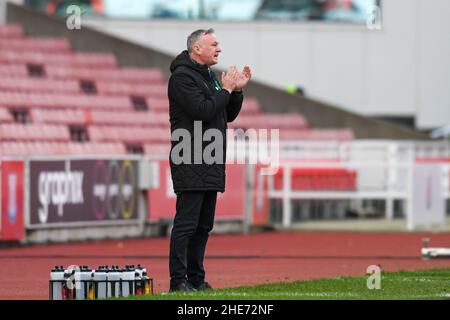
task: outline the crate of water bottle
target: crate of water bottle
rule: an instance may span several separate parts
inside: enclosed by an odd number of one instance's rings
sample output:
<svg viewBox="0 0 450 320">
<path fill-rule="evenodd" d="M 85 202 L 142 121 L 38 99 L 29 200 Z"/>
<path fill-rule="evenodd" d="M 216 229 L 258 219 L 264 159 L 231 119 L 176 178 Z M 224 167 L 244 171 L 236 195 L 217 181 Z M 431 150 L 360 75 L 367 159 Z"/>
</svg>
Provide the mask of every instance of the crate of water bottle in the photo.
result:
<svg viewBox="0 0 450 320">
<path fill-rule="evenodd" d="M 119 297 L 127 297 L 131 295 L 136 295 L 153 294 L 153 279 L 148 277 L 146 268 L 140 265 L 126 265 L 123 269 L 118 266 L 100 266 L 95 269 L 91 269 L 87 266 L 69 266 L 67 269 L 62 266 L 57 266 L 50 271 L 49 292 L 50 300 L 89 300 Z"/>
</svg>

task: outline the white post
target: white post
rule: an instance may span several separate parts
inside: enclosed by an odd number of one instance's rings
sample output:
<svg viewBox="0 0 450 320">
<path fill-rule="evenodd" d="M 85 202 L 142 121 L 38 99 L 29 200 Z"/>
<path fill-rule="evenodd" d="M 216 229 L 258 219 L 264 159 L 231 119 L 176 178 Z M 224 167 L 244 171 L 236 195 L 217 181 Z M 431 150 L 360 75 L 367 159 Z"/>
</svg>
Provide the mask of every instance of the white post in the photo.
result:
<svg viewBox="0 0 450 320">
<path fill-rule="evenodd" d="M 245 166 L 245 185 L 246 193 L 244 203 L 244 214 L 243 229 L 243 233 L 245 234 L 249 233 L 253 215 L 253 200 L 254 196 L 253 192 L 255 183 L 254 166 L 255 165 L 247 163 L 243 166 Z"/>
<path fill-rule="evenodd" d="M 413 203 L 413 199 L 414 195 L 413 193 L 414 189 L 413 185 L 414 181 L 415 153 L 415 147 L 414 143 L 411 143 L 410 148 L 410 152 L 408 162 L 407 177 L 407 192 L 406 207 L 407 229 L 410 231 L 414 230 Z"/>
<path fill-rule="evenodd" d="M 285 164 L 287 165 L 283 166 L 284 170 L 283 175 L 283 208 L 282 213 L 283 211 L 282 224 L 285 229 L 286 228 L 290 227 L 292 219 L 291 218 L 292 214 L 291 201 L 291 168 L 289 164 Z"/>
<path fill-rule="evenodd" d="M 393 143 L 388 146 L 388 159 L 387 178 L 387 182 L 386 213 L 386 219 L 391 221 L 394 217 L 394 200 L 391 196 L 391 193 L 395 191 L 394 188 L 396 184 L 398 177 L 398 169 L 399 171 L 398 162 L 398 147 L 397 143 Z"/>
</svg>

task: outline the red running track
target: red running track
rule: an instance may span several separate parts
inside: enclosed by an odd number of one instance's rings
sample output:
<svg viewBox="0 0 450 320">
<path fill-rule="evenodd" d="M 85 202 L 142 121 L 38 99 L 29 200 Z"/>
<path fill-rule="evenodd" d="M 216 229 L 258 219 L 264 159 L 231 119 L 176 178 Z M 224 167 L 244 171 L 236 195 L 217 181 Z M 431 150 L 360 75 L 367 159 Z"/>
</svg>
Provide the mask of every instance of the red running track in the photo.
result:
<svg viewBox="0 0 450 320">
<path fill-rule="evenodd" d="M 421 260 L 420 255 L 423 237 L 431 238 L 430 246 L 439 247 L 450 247 L 450 233 L 429 234 L 425 233 L 368 233 L 346 232 L 296 232 L 276 233 L 272 232 L 246 235 L 214 235 L 210 237 L 205 264 L 207 279 L 214 287 L 227 287 L 284 281 L 288 281 L 356 275 L 364 275 L 368 266 L 374 264 L 381 265 L 383 271 L 413 270 L 417 269 L 450 268 L 450 260 Z M 17 248 L 0 248 L 0 299 L 48 299 L 48 282 L 50 269 L 56 265 L 87 265 L 91 267 L 102 265 L 111 265 L 142 264 L 146 266 L 150 275 L 155 281 L 155 290 L 159 292 L 168 290 L 168 260 L 169 238 L 141 238 L 139 239 L 113 240 L 79 243 L 44 245 L 39 245 Z"/>
</svg>

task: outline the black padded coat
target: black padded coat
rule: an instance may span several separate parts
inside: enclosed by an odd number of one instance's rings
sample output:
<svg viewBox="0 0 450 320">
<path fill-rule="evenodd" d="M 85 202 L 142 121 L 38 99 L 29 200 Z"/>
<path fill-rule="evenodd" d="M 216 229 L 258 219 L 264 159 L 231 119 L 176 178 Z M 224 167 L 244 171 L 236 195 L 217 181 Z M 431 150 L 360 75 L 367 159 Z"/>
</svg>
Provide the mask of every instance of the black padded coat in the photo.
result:
<svg viewBox="0 0 450 320">
<path fill-rule="evenodd" d="M 225 192 L 226 131 L 228 122 L 232 122 L 238 115 L 241 109 L 243 98 L 242 92 L 236 92 L 230 93 L 222 88 L 215 74 L 205 65 L 201 65 L 190 59 L 188 52 L 183 50 L 172 62 L 170 68 L 171 74 L 168 87 L 168 93 L 170 108 L 170 121 L 172 138 L 175 129 L 185 129 L 190 133 L 191 141 L 191 159 L 190 163 L 175 164 L 169 156 L 173 186 L 175 193 L 186 191 L 212 191 Z M 202 133 L 211 128 L 217 129 L 222 133 L 223 159 L 217 163 L 207 164 L 203 158 L 200 163 L 194 163 L 194 121 L 201 121 Z M 202 151 L 212 141 L 201 141 Z M 180 142 L 171 140 L 171 154 L 174 147 Z"/>
</svg>

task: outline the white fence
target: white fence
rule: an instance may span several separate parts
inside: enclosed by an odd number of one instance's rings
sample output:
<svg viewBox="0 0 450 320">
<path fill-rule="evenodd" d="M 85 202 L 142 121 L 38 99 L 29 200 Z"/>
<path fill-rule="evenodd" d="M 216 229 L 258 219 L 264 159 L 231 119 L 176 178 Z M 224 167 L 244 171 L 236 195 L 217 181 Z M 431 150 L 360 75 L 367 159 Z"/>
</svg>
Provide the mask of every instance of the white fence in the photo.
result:
<svg viewBox="0 0 450 320">
<path fill-rule="evenodd" d="M 441 171 L 440 182 L 443 201 L 450 198 L 449 180 L 450 166 L 450 145 L 446 142 L 414 142 L 359 140 L 358 141 L 339 143 L 326 143 L 310 142 L 306 143 L 290 142 L 280 142 L 280 153 L 281 161 L 280 166 L 283 170 L 283 184 L 281 189 L 275 190 L 274 185 L 274 176 L 269 176 L 269 198 L 282 200 L 282 227 L 290 227 L 292 223 L 292 200 L 369 200 L 373 199 L 385 201 L 386 219 L 393 219 L 394 200 L 400 200 L 404 203 L 408 229 L 414 229 L 414 171 L 418 163 L 431 162 L 439 166 Z M 356 189 L 351 191 L 332 191 L 292 190 L 292 168 L 330 168 L 330 167 L 357 171 Z"/>
</svg>

